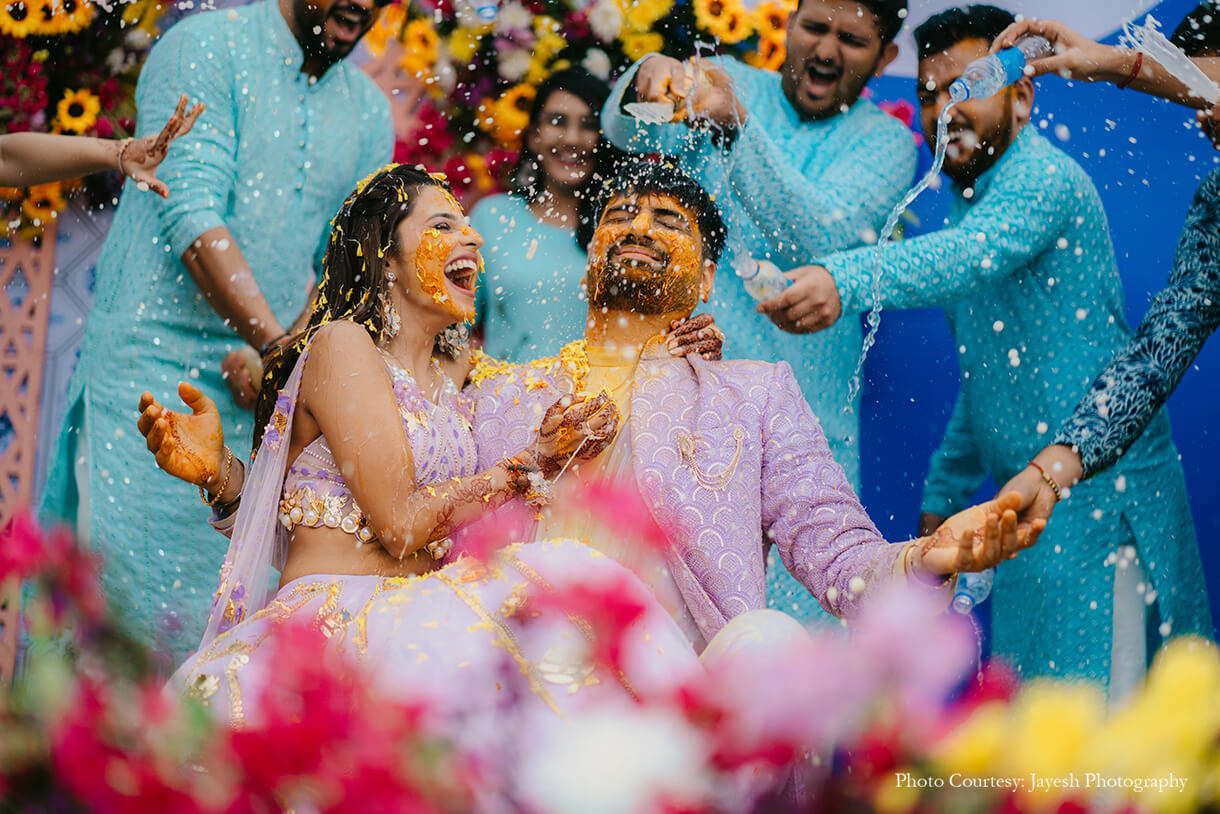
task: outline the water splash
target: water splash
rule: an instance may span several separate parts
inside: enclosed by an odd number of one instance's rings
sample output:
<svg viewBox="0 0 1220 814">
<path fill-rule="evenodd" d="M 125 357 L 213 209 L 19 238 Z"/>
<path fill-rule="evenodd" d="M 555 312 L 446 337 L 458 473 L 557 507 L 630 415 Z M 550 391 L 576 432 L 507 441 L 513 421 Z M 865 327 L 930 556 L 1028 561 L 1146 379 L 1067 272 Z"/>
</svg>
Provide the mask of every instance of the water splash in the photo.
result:
<svg viewBox="0 0 1220 814">
<path fill-rule="evenodd" d="M 1146 54 L 1151 57 L 1188 88 L 1195 95 L 1213 105 L 1220 101 L 1220 87 L 1212 80 L 1182 51 L 1171 43 L 1160 30 L 1160 23 L 1149 14 L 1141 27 L 1128 22 L 1124 26 L 1124 32 L 1119 41 L 1121 45 Z"/>
<path fill-rule="evenodd" d="M 843 412 L 851 413 L 853 400 L 859 391 L 862 369 L 868 354 L 875 342 L 881 319 L 882 304 L 881 285 L 883 274 L 880 249 L 884 244 L 892 242 L 901 215 L 928 187 L 939 174 L 944 161 L 947 146 L 948 126 L 952 108 L 959 102 L 964 100 L 956 83 L 951 88 L 951 99 L 942 110 L 938 118 L 935 143 L 936 147 L 932 166 L 922 179 L 912 187 L 890 213 L 875 244 L 877 248 L 872 275 L 872 307 L 865 318 L 868 328 L 854 373 L 849 381 L 847 403 Z"/>
</svg>

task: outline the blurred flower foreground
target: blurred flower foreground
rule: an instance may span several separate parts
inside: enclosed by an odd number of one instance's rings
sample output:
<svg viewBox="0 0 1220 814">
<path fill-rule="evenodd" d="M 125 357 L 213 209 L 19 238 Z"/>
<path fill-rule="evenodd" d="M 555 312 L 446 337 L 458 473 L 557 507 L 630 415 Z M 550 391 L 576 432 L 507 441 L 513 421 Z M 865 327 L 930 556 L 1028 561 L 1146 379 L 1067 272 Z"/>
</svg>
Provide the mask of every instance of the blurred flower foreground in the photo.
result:
<svg viewBox="0 0 1220 814">
<path fill-rule="evenodd" d="M 0 581 L 20 580 L 28 591 L 25 623 L 32 644 L 17 684 L 0 689 L 0 810 L 28 812 L 261 812 L 265 811 L 698 813 L 729 812 L 1159 812 L 1220 811 L 1220 655 L 1211 643 L 1183 637 L 1162 649 L 1141 692 L 1112 710 L 1098 687 L 1040 681 L 1023 686 L 998 665 L 974 674 L 975 641 L 969 625 L 918 596 L 881 596 L 849 629 L 823 629 L 781 649 L 749 648 L 677 685 L 610 708 L 588 708 L 577 717 L 524 720 L 515 742 L 524 747 L 493 768 L 462 752 L 431 723 L 427 701 L 408 705 L 378 697 L 358 670 L 326 648 L 323 629 L 284 626 L 271 644 L 279 680 L 258 700 L 260 722 L 238 730 L 216 726 L 199 702 L 165 694 L 148 652 L 115 627 L 97 588 L 97 561 L 62 531 L 44 532 L 24 514 L 12 519 L 0 540 Z M 614 662 L 618 640 L 636 619 L 617 587 L 572 583 L 535 602 L 536 613 L 580 614 L 600 633 L 589 657 Z M 633 512 L 602 512 L 618 502 L 605 492 L 589 495 L 589 507 L 622 535 L 652 535 Z"/>
</svg>

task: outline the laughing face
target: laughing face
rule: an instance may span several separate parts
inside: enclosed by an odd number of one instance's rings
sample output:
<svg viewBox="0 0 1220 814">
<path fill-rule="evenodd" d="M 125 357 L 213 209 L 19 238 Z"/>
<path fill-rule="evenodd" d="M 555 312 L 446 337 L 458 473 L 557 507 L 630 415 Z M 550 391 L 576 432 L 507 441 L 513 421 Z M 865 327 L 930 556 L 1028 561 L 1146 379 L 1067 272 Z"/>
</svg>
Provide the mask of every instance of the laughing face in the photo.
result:
<svg viewBox="0 0 1220 814">
<path fill-rule="evenodd" d="M 399 253 L 386 268 L 395 272 L 397 283 L 410 305 L 432 312 L 441 311 L 449 320 L 466 321 L 475 317 L 475 288 L 482 269 L 482 259 L 479 250 L 483 242 L 481 236 L 468 225 L 460 205 L 442 188 L 427 185 L 414 193 L 418 197 L 410 215 L 400 223 L 397 237 Z"/>
<path fill-rule="evenodd" d="M 781 83 L 785 95 L 802 119 L 815 120 L 837 115 L 856 102 L 869 78 L 880 74 L 897 55 L 897 45 L 882 43 L 876 15 L 861 4 L 847 0 L 803 0 L 798 11 L 790 16 L 787 28 L 785 61 L 781 69 Z"/>
<path fill-rule="evenodd" d="M 295 33 L 307 58 L 318 62 L 324 69 L 346 57 L 377 20 L 381 8 L 371 0 L 293 0 L 293 13 Z"/>
<path fill-rule="evenodd" d="M 703 262 L 702 242 L 696 216 L 684 205 L 669 195 L 628 193 L 612 198 L 603 213 L 589 249 L 588 286 L 591 306 L 650 315 L 689 315 L 701 298 L 705 301 L 710 294 L 714 264 Z"/>
<path fill-rule="evenodd" d="M 526 134 L 527 149 L 537 155 L 545 181 L 566 191 L 578 190 L 587 183 L 595 168 L 595 152 L 600 136 L 599 112 L 594 110 L 579 97 L 567 91 L 555 90 L 547 99 L 535 125 Z"/>
<path fill-rule="evenodd" d="M 1023 79 L 993 96 L 957 104 L 950 111 L 944 172 L 960 186 L 968 187 L 1000 158 L 1028 120 L 1033 98 L 1033 86 L 1029 79 Z M 948 89 L 970 62 L 988 54 L 989 44 L 985 39 L 966 39 L 937 54 L 933 54 L 920 61 L 918 80 L 921 125 L 930 145 L 935 149 L 937 121 L 943 107 L 949 100 Z"/>
</svg>

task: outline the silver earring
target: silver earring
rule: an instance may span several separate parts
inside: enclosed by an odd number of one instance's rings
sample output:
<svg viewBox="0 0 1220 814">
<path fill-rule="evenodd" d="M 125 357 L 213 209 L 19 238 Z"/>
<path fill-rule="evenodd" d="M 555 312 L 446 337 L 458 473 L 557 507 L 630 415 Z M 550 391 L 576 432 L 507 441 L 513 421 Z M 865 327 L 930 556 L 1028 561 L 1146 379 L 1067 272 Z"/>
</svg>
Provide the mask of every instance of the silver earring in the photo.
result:
<svg viewBox="0 0 1220 814">
<path fill-rule="evenodd" d="M 385 276 L 387 281 L 391 283 L 396 282 L 396 275 L 391 271 L 387 270 Z"/>
<path fill-rule="evenodd" d="M 382 307 L 383 325 L 380 337 L 382 344 L 394 338 L 398 333 L 401 327 L 401 319 L 396 309 L 393 305 L 388 295 L 383 295 L 382 302 Z"/>
</svg>

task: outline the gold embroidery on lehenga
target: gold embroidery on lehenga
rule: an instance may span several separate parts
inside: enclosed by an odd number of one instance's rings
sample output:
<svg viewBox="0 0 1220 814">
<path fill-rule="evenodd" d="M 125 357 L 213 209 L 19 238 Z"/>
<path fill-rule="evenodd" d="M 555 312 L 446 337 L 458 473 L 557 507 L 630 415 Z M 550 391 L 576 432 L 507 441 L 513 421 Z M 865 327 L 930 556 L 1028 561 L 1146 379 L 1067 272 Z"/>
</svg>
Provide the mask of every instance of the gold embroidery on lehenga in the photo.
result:
<svg viewBox="0 0 1220 814">
<path fill-rule="evenodd" d="M 532 567 L 514 555 L 502 552 L 502 558 L 543 591 L 554 592 L 553 586 Z M 575 614 L 565 612 L 566 617 L 591 645 L 596 644 L 596 634 L 588 620 Z M 631 681 L 622 670 L 616 670 L 616 677 L 625 690 L 636 700 L 641 699 Z M 597 683 L 597 679 L 593 672 L 593 667 L 590 663 L 588 671 L 582 671 L 585 684 Z M 556 648 L 552 648 L 544 657 L 544 662 Z M 578 687 L 568 690 L 573 694 Z"/>
<path fill-rule="evenodd" d="M 696 481 L 702 486 L 709 489 L 718 490 L 725 488 L 729 483 L 739 464 L 743 449 L 744 431 L 739 427 L 734 429 L 735 450 L 731 459 L 719 473 L 703 472 L 696 459 L 696 445 L 705 443 L 699 435 L 680 430 L 675 434 L 681 465 L 690 469 Z"/>
<path fill-rule="evenodd" d="M 493 640 L 499 643 L 517 663 L 520 670 L 526 678 L 531 690 L 557 715 L 565 717 L 540 681 L 535 667 L 526 657 L 514 633 L 503 621 L 491 613 L 455 579 L 442 569 L 430 575 L 449 587 L 459 599 L 465 603 L 483 622 L 489 625 L 499 636 Z"/>
</svg>

